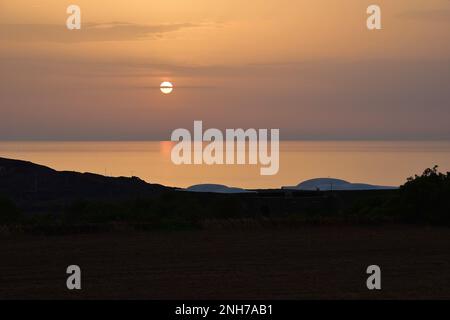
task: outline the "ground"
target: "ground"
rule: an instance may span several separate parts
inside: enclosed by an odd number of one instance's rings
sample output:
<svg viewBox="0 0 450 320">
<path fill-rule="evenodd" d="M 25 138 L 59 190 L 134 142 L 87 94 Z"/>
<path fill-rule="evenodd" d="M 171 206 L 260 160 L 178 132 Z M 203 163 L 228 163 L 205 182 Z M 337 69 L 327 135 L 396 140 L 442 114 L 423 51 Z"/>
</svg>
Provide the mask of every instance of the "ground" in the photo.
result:
<svg viewBox="0 0 450 320">
<path fill-rule="evenodd" d="M 122 299 L 349 299 L 357 298 L 380 299 L 436 299 L 450 298 L 450 229 L 437 227 L 392 226 L 365 227 L 358 226 L 305 226 L 292 228 L 229 228 L 213 230 L 141 233 L 131 232 L 60 236 L 42 236 L 18 235 L 0 238 L 0 299 L 28 298 L 51 299 L 55 298 Z M 74 263 L 82 268 L 82 291 L 68 291 L 66 287 L 66 267 Z M 366 267 L 373 264 L 380 265 L 382 273 L 382 291 L 369 291 L 366 287 Z"/>
</svg>

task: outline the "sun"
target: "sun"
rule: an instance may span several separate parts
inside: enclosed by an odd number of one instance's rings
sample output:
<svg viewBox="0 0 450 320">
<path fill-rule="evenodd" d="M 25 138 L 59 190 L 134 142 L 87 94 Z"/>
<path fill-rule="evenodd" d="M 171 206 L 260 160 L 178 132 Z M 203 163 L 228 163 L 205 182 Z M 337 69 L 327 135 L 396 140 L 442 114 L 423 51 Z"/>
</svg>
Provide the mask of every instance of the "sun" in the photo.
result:
<svg viewBox="0 0 450 320">
<path fill-rule="evenodd" d="M 170 94 L 173 90 L 173 84 L 171 82 L 165 81 L 161 83 L 160 88 L 161 92 L 165 94 Z"/>
</svg>

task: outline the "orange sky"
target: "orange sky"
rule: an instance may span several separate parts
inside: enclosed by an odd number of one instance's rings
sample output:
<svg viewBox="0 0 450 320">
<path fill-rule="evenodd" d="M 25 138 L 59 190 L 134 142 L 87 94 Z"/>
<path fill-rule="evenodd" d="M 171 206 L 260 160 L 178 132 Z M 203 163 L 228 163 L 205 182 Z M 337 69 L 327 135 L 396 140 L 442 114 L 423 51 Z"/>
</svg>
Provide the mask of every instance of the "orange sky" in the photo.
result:
<svg viewBox="0 0 450 320">
<path fill-rule="evenodd" d="M 232 128 L 237 127 L 280 128 L 283 139 L 450 139 L 450 0 L 416 0 L 376 1 L 382 7 L 383 31 L 368 31 L 365 25 L 367 6 L 374 2 L 361 0 L 268 0 L 264 1 L 210 0 L 173 0 L 163 1 L 141 0 L 114 1 L 86 0 L 0 0 L 0 114 L 0 140 L 17 139 L 168 139 L 172 130 L 181 127 L 191 127 L 193 120 L 203 120 L 207 127 Z M 78 4 L 82 11 L 82 30 L 76 35 L 65 29 L 66 9 L 69 4 Z M 156 87 L 164 80 L 171 80 L 177 86 L 172 95 L 162 95 Z"/>
</svg>

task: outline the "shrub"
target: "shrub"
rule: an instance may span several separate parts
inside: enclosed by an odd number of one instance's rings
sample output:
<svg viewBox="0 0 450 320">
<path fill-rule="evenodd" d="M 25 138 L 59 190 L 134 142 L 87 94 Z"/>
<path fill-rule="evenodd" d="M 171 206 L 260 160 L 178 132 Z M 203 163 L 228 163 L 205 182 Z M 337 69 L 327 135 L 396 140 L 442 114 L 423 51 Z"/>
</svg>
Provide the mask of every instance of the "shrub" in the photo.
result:
<svg viewBox="0 0 450 320">
<path fill-rule="evenodd" d="M 417 221 L 424 221 L 434 223 L 439 223 L 450 224 L 450 173 L 442 173 L 438 171 L 438 166 L 426 169 L 423 174 L 408 178 L 408 180 L 400 189 L 400 196 L 399 203 L 402 213 L 408 220 Z"/>
</svg>

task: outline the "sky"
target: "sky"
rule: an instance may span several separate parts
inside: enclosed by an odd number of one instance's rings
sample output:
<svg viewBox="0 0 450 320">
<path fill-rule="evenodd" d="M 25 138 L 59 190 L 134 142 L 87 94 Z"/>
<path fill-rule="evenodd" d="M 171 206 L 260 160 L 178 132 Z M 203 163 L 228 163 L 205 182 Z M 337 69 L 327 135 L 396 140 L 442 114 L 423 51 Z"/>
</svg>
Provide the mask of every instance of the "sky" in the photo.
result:
<svg viewBox="0 0 450 320">
<path fill-rule="evenodd" d="M 413 140 L 450 139 L 450 0 L 265 0 L 168 0 L 164 1 L 142 0 L 113 1 L 99 0 L 0 0 L 0 140 L 169 140 L 171 132 L 178 128 L 192 129 L 194 120 L 202 120 L 204 128 L 279 128 L 281 139 L 332 140 L 336 139 Z M 367 6 L 376 3 L 382 10 L 382 30 L 369 31 L 366 26 Z M 67 8 L 71 3 L 81 7 L 82 30 L 69 31 L 66 27 Z M 158 88 L 162 81 L 170 81 L 176 86 L 172 94 L 163 95 Z"/>
</svg>

